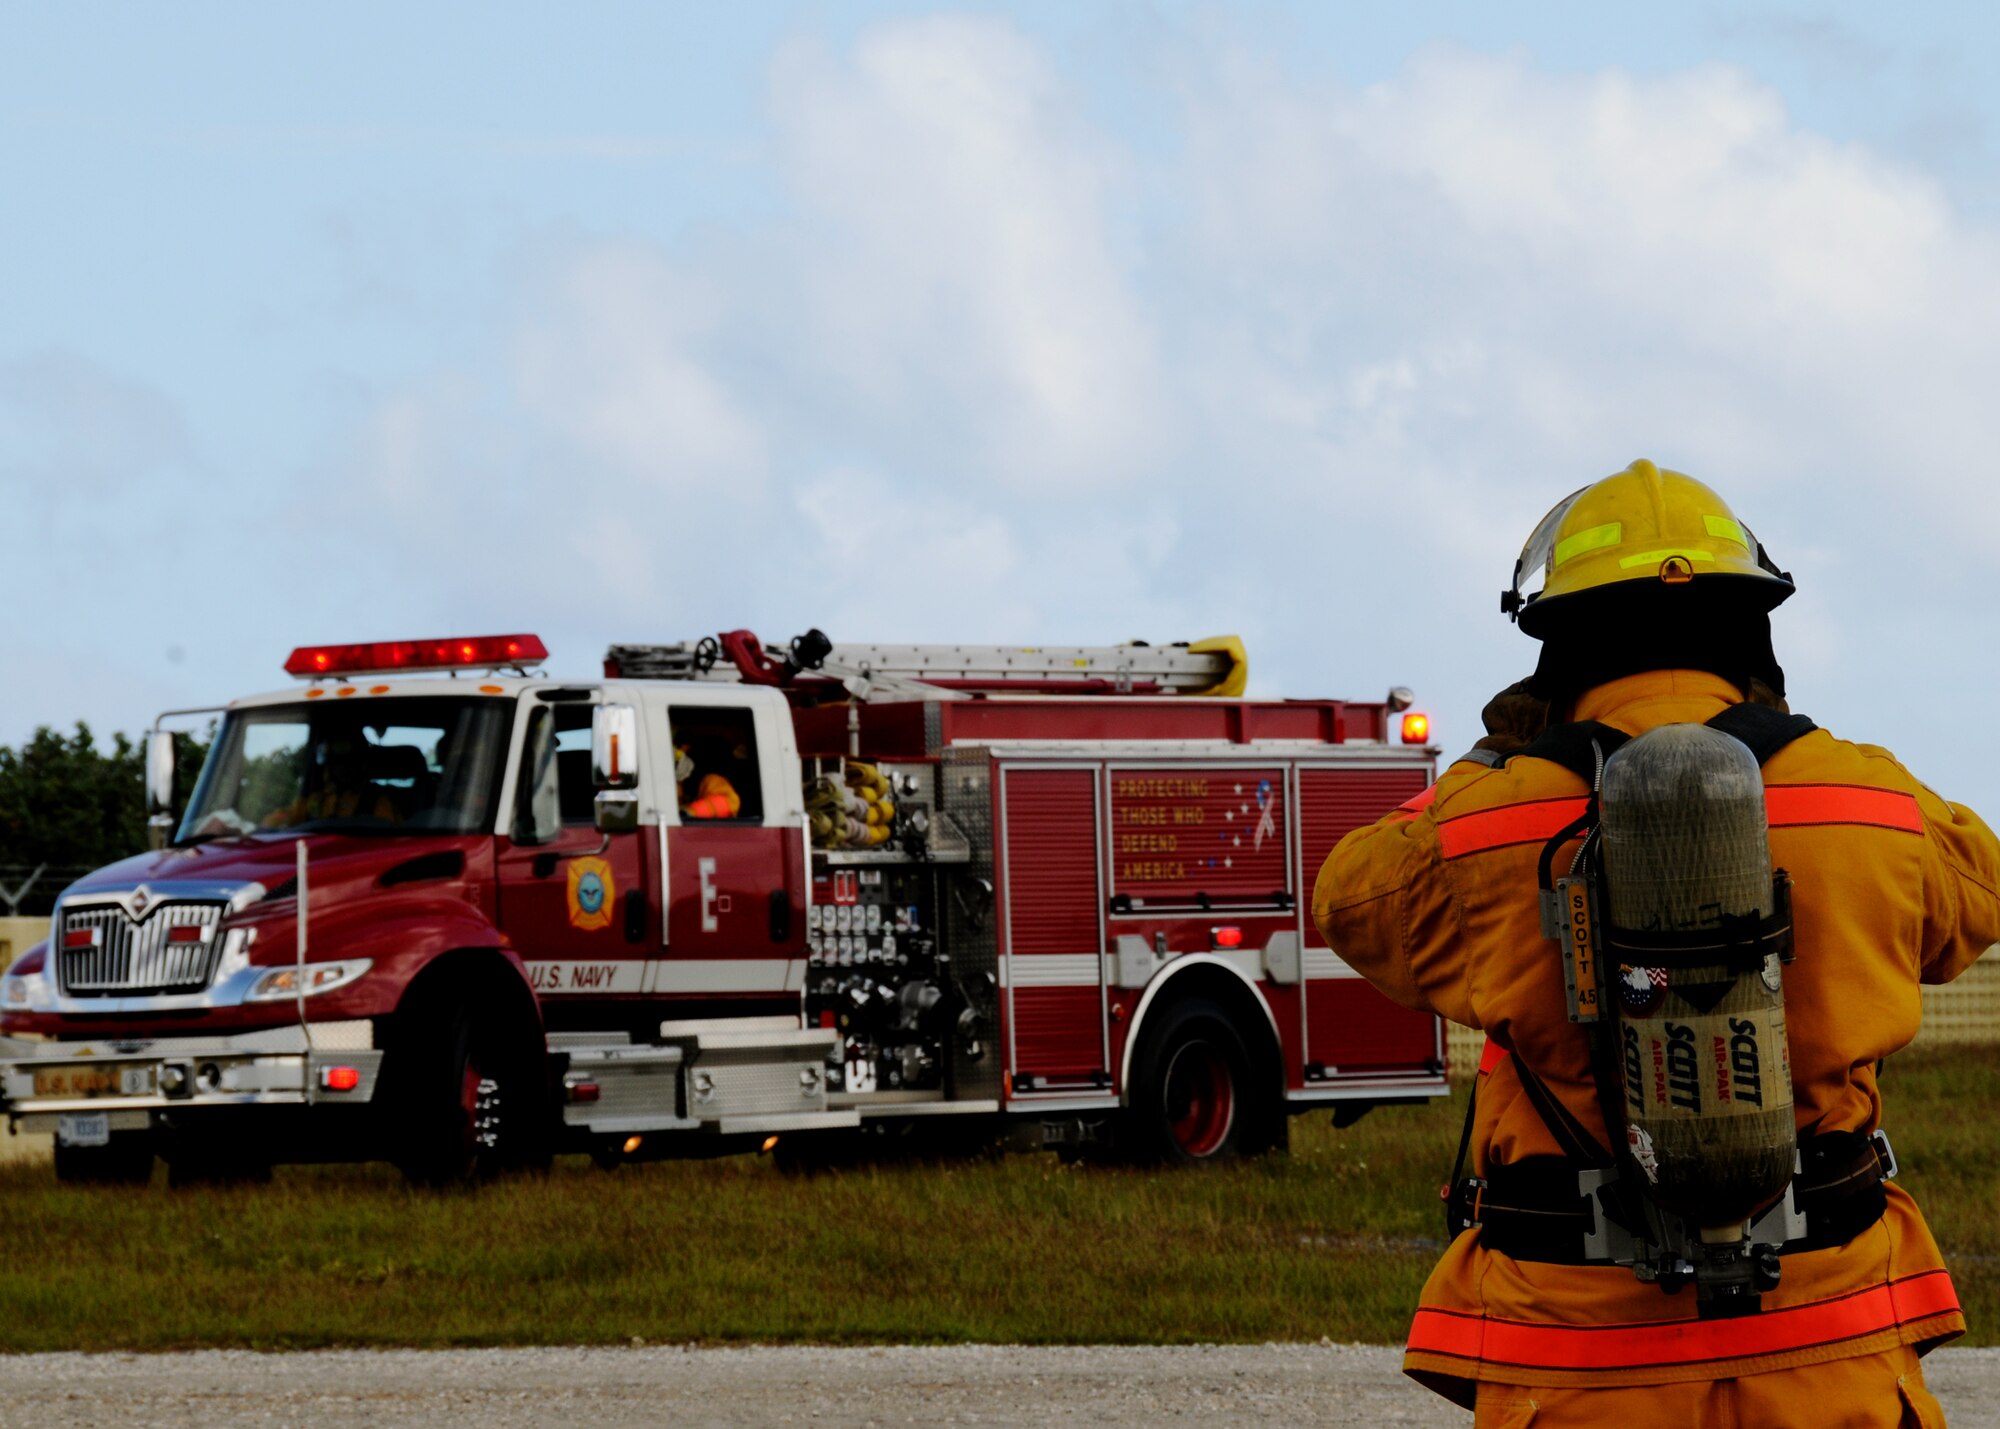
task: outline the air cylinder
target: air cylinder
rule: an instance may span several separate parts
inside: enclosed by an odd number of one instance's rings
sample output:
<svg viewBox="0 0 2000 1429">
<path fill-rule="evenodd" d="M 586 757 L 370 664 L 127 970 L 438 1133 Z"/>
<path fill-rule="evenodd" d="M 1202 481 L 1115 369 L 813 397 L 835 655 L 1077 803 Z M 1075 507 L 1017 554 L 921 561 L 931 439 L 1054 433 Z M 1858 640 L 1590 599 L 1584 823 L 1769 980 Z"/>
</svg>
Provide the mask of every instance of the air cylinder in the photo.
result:
<svg viewBox="0 0 2000 1429">
<path fill-rule="evenodd" d="M 1659 726 L 1624 744 L 1605 764 L 1600 792 L 1607 966 L 1613 975 L 1627 1154 L 1642 1187 L 1655 1202 L 1711 1234 L 1738 1227 L 1780 1197 L 1793 1172 L 1796 1138 L 1779 953 L 1756 930 L 1767 928 L 1776 904 L 1761 769 L 1743 742 L 1701 724 Z"/>
</svg>

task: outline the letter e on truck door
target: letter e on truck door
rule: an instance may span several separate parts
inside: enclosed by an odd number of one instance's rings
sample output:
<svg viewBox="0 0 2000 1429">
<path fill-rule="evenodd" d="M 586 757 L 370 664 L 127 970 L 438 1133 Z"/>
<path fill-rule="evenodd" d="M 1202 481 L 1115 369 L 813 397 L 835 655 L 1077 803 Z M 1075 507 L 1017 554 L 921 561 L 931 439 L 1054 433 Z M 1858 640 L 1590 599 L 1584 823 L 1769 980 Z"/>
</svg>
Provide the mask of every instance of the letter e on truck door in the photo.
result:
<svg viewBox="0 0 2000 1429">
<path fill-rule="evenodd" d="M 797 760 L 773 738 L 772 711 L 719 692 L 677 691 L 670 706 L 654 714 L 656 747 L 667 751 L 660 768 L 668 889 L 667 940 L 654 991 L 672 997 L 769 999 L 777 1010 L 795 1010 L 805 956 L 803 831 L 787 811 L 798 799 L 785 800 L 782 780 L 798 781 Z"/>
</svg>

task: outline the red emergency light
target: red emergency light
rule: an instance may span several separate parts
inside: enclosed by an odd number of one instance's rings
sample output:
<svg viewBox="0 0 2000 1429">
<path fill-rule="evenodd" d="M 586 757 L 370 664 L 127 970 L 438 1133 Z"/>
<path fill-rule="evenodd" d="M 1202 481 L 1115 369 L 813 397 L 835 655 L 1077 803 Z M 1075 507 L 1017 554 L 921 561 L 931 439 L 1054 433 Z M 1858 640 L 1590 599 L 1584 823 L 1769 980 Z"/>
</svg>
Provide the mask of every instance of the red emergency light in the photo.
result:
<svg viewBox="0 0 2000 1429">
<path fill-rule="evenodd" d="M 1404 744 L 1417 745 L 1426 744 L 1430 735 L 1428 715 L 1421 713 L 1408 713 L 1403 716 L 1401 727 L 1401 739 Z"/>
<path fill-rule="evenodd" d="M 358 1088 L 361 1078 L 359 1069 L 351 1066 L 323 1066 L 321 1070 L 320 1080 L 322 1088 L 329 1091 L 340 1092 L 352 1091 Z"/>
<path fill-rule="evenodd" d="M 284 665 L 288 674 L 305 677 L 538 664 L 549 656 L 543 641 L 532 633 L 475 637 L 456 637 L 418 641 L 383 642 L 295 648 Z"/>
</svg>

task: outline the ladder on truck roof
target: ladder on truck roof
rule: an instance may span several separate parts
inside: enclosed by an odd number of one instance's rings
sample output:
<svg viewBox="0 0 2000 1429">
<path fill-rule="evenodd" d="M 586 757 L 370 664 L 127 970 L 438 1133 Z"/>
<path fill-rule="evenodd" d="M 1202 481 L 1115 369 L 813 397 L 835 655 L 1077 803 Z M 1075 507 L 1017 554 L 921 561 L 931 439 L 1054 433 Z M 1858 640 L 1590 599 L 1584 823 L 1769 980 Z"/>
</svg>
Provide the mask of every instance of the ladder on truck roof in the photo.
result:
<svg viewBox="0 0 2000 1429">
<path fill-rule="evenodd" d="M 687 643 L 612 645 L 606 655 L 607 676 L 748 683 L 793 687 L 839 684 L 855 699 L 957 698 L 976 693 L 1101 694 L 1241 696 L 1247 679 L 1247 656 L 1239 638 L 1232 636 L 1158 646 L 1139 642 L 1102 646 L 836 644 L 816 629 L 772 649 L 746 630 Z"/>
</svg>

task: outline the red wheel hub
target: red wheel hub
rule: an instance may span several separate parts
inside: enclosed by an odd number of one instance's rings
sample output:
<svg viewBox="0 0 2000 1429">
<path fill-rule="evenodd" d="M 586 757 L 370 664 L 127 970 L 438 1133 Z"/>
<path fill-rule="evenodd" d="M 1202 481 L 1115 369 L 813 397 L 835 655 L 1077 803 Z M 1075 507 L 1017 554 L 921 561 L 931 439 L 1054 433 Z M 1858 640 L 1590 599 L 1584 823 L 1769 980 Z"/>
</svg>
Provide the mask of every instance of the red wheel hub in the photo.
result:
<svg viewBox="0 0 2000 1429">
<path fill-rule="evenodd" d="M 1165 1114 L 1173 1141 L 1186 1156 L 1199 1159 L 1212 1156 L 1220 1149 L 1232 1128 L 1235 1102 L 1233 1079 L 1227 1060 L 1209 1043 L 1197 1041 L 1185 1044 L 1175 1052 L 1164 1081 Z"/>
</svg>

